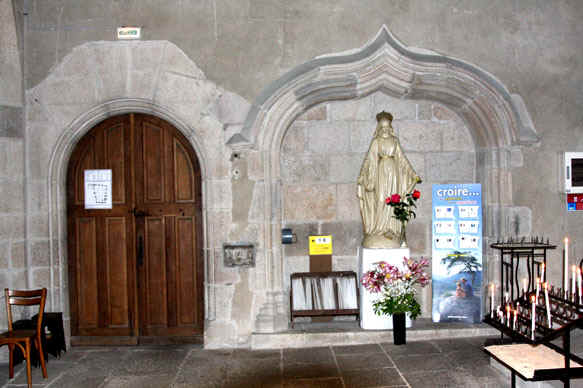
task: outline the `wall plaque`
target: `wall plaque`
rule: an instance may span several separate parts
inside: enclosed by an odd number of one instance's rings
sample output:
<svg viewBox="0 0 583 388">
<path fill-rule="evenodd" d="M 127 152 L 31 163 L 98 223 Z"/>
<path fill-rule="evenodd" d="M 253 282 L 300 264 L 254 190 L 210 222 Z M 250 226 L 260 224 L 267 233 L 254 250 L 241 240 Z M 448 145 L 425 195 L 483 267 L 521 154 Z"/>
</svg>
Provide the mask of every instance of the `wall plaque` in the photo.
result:
<svg viewBox="0 0 583 388">
<path fill-rule="evenodd" d="M 227 267 L 255 267 L 255 246 L 251 243 L 244 242 L 240 243 L 223 243 L 224 265 Z"/>
</svg>

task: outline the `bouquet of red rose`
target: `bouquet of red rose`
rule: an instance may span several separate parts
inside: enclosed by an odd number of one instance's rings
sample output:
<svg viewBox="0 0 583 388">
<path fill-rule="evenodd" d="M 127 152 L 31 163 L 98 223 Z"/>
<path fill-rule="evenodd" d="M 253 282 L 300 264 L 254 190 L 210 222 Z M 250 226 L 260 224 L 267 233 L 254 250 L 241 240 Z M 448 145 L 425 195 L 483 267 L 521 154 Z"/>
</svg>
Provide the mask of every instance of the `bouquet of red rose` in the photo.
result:
<svg viewBox="0 0 583 388">
<path fill-rule="evenodd" d="M 387 205 L 393 207 L 393 217 L 399 220 L 403 224 L 407 222 L 412 218 L 416 218 L 416 214 L 414 210 L 412 210 L 416 208 L 416 201 L 420 198 L 421 194 L 417 189 L 412 192 L 405 195 L 405 201 L 401 201 L 401 196 L 398 194 L 393 194 L 389 197 L 387 197 L 385 201 Z"/>
</svg>

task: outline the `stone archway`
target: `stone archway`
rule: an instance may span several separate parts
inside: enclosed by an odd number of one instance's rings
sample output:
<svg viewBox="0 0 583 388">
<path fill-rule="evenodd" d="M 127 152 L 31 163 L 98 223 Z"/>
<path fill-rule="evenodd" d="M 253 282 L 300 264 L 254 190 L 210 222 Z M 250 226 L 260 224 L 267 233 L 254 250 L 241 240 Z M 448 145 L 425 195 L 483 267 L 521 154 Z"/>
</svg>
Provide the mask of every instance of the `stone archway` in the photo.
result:
<svg viewBox="0 0 583 388">
<path fill-rule="evenodd" d="M 27 210 L 28 223 L 36 227 L 31 230 L 27 244 L 37 266 L 48 267 L 50 276 L 45 282 L 50 294 L 47 304 L 47 311 L 64 311 L 66 335 L 69 335 L 69 303 L 67 279 L 66 200 L 66 170 L 71 153 L 77 141 L 97 123 L 111 116 L 133 112 L 150 114 L 169 122 L 187 138 L 198 157 L 202 174 L 203 220 L 203 237 L 205 268 L 205 318 L 212 320 L 215 315 L 214 265 L 211 244 L 217 244 L 209 241 L 208 209 L 214 207 L 213 196 L 208 194 L 221 179 L 215 174 L 217 159 L 225 152 L 222 136 L 224 125 L 214 114 L 220 96 L 225 92 L 206 78 L 198 68 L 178 47 L 167 41 L 143 41 L 139 42 L 92 42 L 75 48 L 39 85 L 27 91 L 27 160 L 29 175 L 27 179 L 27 202 L 36 204 Z M 150 59 L 148 63 L 136 61 L 145 58 Z"/>
<path fill-rule="evenodd" d="M 510 161 L 511 152 L 522 145 L 536 143 L 538 138 L 529 115 L 520 96 L 510 94 L 507 88 L 492 75 L 472 64 L 426 50 L 406 47 L 391 34 L 384 25 L 374 39 L 360 49 L 342 53 L 321 56 L 295 68 L 267 87 L 254 103 L 241 132 L 233 136 L 228 144 L 235 149 L 256 148 L 261 153 L 265 184 L 263 217 L 266 230 L 264 244 L 268 291 L 266 301 L 257 315 L 255 327 L 257 332 L 274 332 L 287 329 L 286 295 L 283 286 L 282 248 L 279 243 L 282 224 L 281 215 L 281 197 L 280 147 L 286 130 L 297 117 L 311 107 L 327 101 L 357 99 L 379 90 L 396 98 L 437 102 L 447 107 L 463 119 L 473 136 L 479 162 L 477 171 L 478 181 L 488 188 L 485 197 L 486 212 L 489 223 L 486 227 L 486 237 L 503 234 L 506 206 L 512 205 Z"/>
</svg>

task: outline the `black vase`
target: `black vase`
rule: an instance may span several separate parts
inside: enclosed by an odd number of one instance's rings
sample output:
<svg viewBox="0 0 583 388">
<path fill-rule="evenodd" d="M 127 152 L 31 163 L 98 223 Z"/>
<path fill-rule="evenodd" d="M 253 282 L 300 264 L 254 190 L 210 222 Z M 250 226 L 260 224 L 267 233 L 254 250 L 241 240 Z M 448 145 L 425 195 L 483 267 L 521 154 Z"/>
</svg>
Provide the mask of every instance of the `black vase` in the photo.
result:
<svg viewBox="0 0 583 388">
<path fill-rule="evenodd" d="M 406 313 L 396 313 L 392 315 L 393 325 L 393 337 L 395 345 L 401 345 L 406 344 Z"/>
</svg>

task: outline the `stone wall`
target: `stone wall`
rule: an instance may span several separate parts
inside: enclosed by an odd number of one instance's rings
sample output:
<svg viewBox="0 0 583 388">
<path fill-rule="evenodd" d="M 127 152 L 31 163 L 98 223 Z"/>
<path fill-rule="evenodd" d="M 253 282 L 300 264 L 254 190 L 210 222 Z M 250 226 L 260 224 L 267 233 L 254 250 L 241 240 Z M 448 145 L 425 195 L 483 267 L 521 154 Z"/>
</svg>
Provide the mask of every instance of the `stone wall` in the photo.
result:
<svg viewBox="0 0 583 388">
<path fill-rule="evenodd" d="M 407 157 L 424 182 L 418 186 L 423 195 L 418 204 L 417 218 L 408 226 L 408 240 L 413 257 L 431 257 L 431 184 L 475 182 L 476 171 L 475 160 L 475 145 L 467 128 L 458 116 L 440 104 L 401 100 L 378 92 L 361 99 L 342 102 L 332 102 L 316 106 L 299 117 L 288 130 L 282 143 L 281 168 L 283 188 L 283 225 L 292 228 L 298 239 L 298 243 L 284 246 L 284 287 L 289 290 L 289 275 L 294 272 L 305 272 L 309 271 L 308 236 L 312 234 L 333 235 L 333 271 L 351 270 L 358 273 L 358 252 L 362 239 L 362 224 L 356 192 L 356 180 L 376 126 L 375 114 L 383 110 L 390 112 L 394 115 L 393 126 Z M 423 316 L 431 316 L 431 290 L 429 286 L 423 290 Z"/>
<path fill-rule="evenodd" d="M 583 229 L 581 214 L 567 214 L 559 185 L 560 152 L 583 150 L 582 76 L 583 54 L 580 49 L 581 3 L 567 0 L 533 3 L 529 0 L 501 2 L 402 0 L 392 2 L 341 0 L 331 2 L 242 0 L 170 1 L 14 0 L 17 22 L 8 25 L 23 26 L 26 110 L 0 109 L 3 152 L 0 189 L 10 199 L 0 211 L 0 250 L 0 283 L 15 286 L 51 286 L 49 309 L 67 311 L 64 175 L 68 156 L 77 140 L 98 121 L 113 114 L 137 110 L 164 117 L 187 135 L 203 164 L 205 195 L 207 346 L 245 346 L 250 333 L 257 328 L 256 314 L 285 317 L 285 295 L 271 294 L 288 275 L 287 261 L 300 269 L 306 265 L 301 244 L 284 248 L 282 265 L 278 233 L 282 224 L 289 224 L 302 233 L 327 230 L 350 237 L 351 242 L 340 247 L 336 268 L 353 267 L 359 222 L 356 206 L 349 204 L 356 173 L 370 139 L 381 95 L 376 94 L 359 101 L 323 102 L 292 123 L 280 154 L 273 148 L 252 147 L 236 157 L 226 142 L 242 128 L 248 111 L 261 109 L 253 102 L 266 101 L 274 90 L 300 74 L 307 77 L 305 64 L 317 56 L 362 48 L 385 25 L 408 46 L 424 48 L 414 50 L 415 56 L 438 52 L 461 59 L 459 68 L 481 67 L 482 79 L 498 78 L 470 100 L 474 87 L 451 77 L 451 63 L 442 67 L 430 60 L 412 80 L 381 68 L 398 66 L 403 51 L 384 56 L 392 64 L 378 64 L 381 85 L 405 83 L 411 88 L 441 77 L 460 89 L 449 95 L 450 104 L 458 92 L 462 97 L 456 112 L 460 117 L 490 92 L 524 96 L 524 103 L 513 117 L 530 112 L 540 141 L 523 143 L 519 135 L 506 142 L 503 135 L 486 131 L 480 123 L 464 121 L 466 127 L 488 139 L 491 148 L 478 148 L 481 137 L 471 139 L 458 119 L 438 105 L 421 102 L 419 95 L 379 104 L 396 114 L 395 126 L 412 161 L 426 181 L 420 188 L 428 194 L 432 182 L 478 181 L 486 185 L 486 236 L 492 238 L 510 233 L 544 235 L 556 242 Z M 221 244 L 225 241 L 257 241 L 258 253 L 255 269 L 224 269 Z M 420 218 L 411 224 L 410 233 L 414 255 L 429 254 L 428 201 L 421 201 Z M 331 206 L 316 217 L 306 217 L 302 208 L 313 203 L 292 204 L 293 192 L 306 192 L 311 185 L 329 197 Z M 116 27 L 123 25 L 143 26 L 144 41 L 132 43 L 113 42 Z M 497 258 L 486 251 L 488 278 L 496 277 Z M 583 256 L 583 243 L 574 241 L 571 258 Z M 549 265 L 550 278 L 560 279 L 560 265 Z M 501 112 L 476 110 L 486 122 Z M 18 39 L 12 32 L 5 47 L 14 48 Z M 9 85 L 20 85 L 19 76 L 11 72 Z M 3 14 L 11 5 L 9 0 L 0 0 Z M 326 156 L 331 135 L 336 149 Z M 335 99 L 354 99 L 356 94 L 336 95 Z M 352 160 L 348 168 L 340 168 L 339 160 Z M 452 176 L 451 164 L 465 167 Z M 274 190 L 282 178 L 284 191 Z M 553 252 L 551 259 L 558 262 L 560 252 Z M 264 303 L 270 298 L 280 300 L 279 304 Z M 353 137 L 360 130 L 367 136 Z"/>
<path fill-rule="evenodd" d="M 25 237 L 24 166 L 25 162 L 24 155 L 23 120 L 24 113 L 23 102 L 21 51 L 19 44 L 19 29 L 15 19 L 13 5 L 11 0 L 0 0 L 0 194 L 1 200 L 0 209 L 0 306 L 5 306 L 4 293 L 4 287 L 26 288 L 28 284 L 25 248 Z M 0 316 L 0 332 L 7 328 L 6 314 L 4 308 Z M 3 347 L 0 351 L 0 361 L 6 359 L 6 351 Z"/>
</svg>

